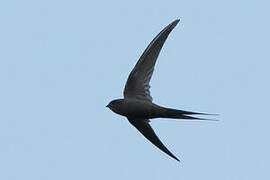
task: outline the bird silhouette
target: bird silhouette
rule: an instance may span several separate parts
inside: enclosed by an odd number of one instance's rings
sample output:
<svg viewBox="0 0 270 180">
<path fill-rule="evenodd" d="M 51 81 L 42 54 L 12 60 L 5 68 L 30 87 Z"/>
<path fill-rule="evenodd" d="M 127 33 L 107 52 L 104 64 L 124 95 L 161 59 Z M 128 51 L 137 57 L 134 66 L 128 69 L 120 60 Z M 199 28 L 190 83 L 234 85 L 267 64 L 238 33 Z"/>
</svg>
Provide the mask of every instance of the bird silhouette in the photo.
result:
<svg viewBox="0 0 270 180">
<path fill-rule="evenodd" d="M 139 59 L 137 63 L 131 72 L 126 83 L 124 91 L 124 99 L 117 99 L 110 102 L 107 106 L 114 112 L 120 115 L 127 117 L 128 121 L 146 138 L 157 147 L 162 151 L 167 154 L 171 157 L 178 161 L 180 160 L 168 150 L 163 144 L 153 130 L 149 123 L 151 121 L 148 119 L 161 118 L 188 119 L 191 120 L 211 120 L 189 116 L 192 115 L 211 115 L 213 114 L 200 113 L 196 112 L 186 111 L 169 108 L 162 107 L 156 104 L 152 103 L 152 98 L 149 91 L 150 87 L 149 83 L 151 79 L 154 69 L 155 64 L 161 49 L 171 31 L 175 28 L 179 21 L 179 19 L 177 19 L 163 29 L 151 42 L 145 50 Z"/>
</svg>

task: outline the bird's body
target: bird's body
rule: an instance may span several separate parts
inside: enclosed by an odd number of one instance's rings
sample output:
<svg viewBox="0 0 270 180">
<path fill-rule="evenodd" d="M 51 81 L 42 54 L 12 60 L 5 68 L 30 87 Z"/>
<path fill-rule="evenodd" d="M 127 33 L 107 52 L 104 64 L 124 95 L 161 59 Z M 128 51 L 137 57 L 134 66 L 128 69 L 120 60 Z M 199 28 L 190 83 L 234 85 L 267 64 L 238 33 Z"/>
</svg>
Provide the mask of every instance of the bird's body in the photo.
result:
<svg viewBox="0 0 270 180">
<path fill-rule="evenodd" d="M 187 119 L 200 120 L 207 120 L 205 119 L 189 116 L 190 115 L 209 115 L 209 114 L 186 111 L 162 107 L 153 103 L 152 98 L 150 94 L 150 87 L 149 83 L 151 79 L 156 61 L 162 47 L 173 28 L 178 24 L 179 20 L 175 20 L 161 31 L 152 41 L 148 46 L 140 58 L 132 71 L 129 76 L 125 86 L 124 93 L 124 99 L 117 99 L 110 102 L 107 106 L 114 112 L 120 115 L 125 116 L 134 127 L 138 130 L 150 141 L 161 150 L 178 161 L 180 160 L 170 152 L 163 144 L 159 139 L 151 127 L 149 123 L 150 119 L 159 118 Z"/>
<path fill-rule="evenodd" d="M 133 99 L 118 99 L 113 102 L 115 105 L 111 110 L 120 115 L 125 116 L 129 118 L 145 118 L 149 119 L 156 118 L 158 117 L 158 113 L 159 109 L 158 106 L 150 102 Z"/>
<path fill-rule="evenodd" d="M 193 114 L 208 115 L 204 113 L 199 113 L 187 111 L 178 110 L 169 108 L 167 108 L 160 106 L 148 101 L 145 101 L 133 99 L 117 99 L 112 101 L 110 107 L 112 111 L 120 115 L 124 116 L 128 118 L 144 118 L 149 119 L 160 118 L 164 118 L 185 119 L 198 119 L 200 120 L 202 118 L 199 118 L 187 116 L 189 114 Z"/>
</svg>

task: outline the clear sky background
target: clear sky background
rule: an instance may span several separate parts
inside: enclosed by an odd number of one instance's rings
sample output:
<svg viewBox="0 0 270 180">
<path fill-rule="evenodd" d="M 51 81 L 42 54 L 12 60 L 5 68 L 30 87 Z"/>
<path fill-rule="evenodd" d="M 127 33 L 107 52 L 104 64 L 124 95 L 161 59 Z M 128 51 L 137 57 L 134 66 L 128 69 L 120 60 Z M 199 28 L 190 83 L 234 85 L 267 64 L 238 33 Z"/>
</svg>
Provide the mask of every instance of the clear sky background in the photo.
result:
<svg viewBox="0 0 270 180">
<path fill-rule="evenodd" d="M 94 1 L 88 0 L 66 1 L 53 0 L 43 1 L 0 1 L 0 180 L 47 180 L 102 179 L 133 180 L 137 179 L 232 180 L 266 180 L 270 178 L 269 171 L 270 153 L 269 132 L 270 122 L 269 118 L 270 62 L 269 48 L 270 44 L 269 1 L 208 1 L 158 1 L 154 0 L 118 1 Z M 134 129 L 124 117 L 115 114 L 105 107 L 111 99 L 121 98 L 126 79 L 141 54 L 155 35 L 176 18 L 182 19 L 176 28 L 172 31 L 159 56 L 151 83 L 151 92 L 155 103 L 169 107 L 202 112 L 218 113 L 219 122 L 208 122 L 168 120 L 156 119 L 151 124 L 162 141 L 182 162 L 177 162 L 156 148 Z"/>
</svg>

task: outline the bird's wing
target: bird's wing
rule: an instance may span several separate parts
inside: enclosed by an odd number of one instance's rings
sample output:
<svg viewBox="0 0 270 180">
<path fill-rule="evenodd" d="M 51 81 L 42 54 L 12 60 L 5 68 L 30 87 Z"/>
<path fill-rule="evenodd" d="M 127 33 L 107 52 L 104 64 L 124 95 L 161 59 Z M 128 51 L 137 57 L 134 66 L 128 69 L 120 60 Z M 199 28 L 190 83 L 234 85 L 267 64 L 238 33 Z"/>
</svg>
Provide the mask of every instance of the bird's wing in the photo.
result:
<svg viewBox="0 0 270 180">
<path fill-rule="evenodd" d="M 149 123 L 150 121 L 147 119 L 134 119 L 128 118 L 129 122 L 138 130 L 139 130 L 141 134 L 145 137 L 152 143 L 162 151 L 171 157 L 179 161 L 179 159 L 170 152 L 163 144 L 155 133 L 153 129 L 152 128 Z"/>
<path fill-rule="evenodd" d="M 176 20 L 170 24 L 161 31 L 151 42 L 145 50 L 130 74 L 126 83 L 124 91 L 124 98 L 128 98 L 135 99 L 144 100 L 152 102 L 152 98 L 149 91 L 150 87 L 149 83 L 153 73 L 156 60 L 160 52 L 160 51 L 168 36 L 174 27 L 178 24 L 179 20 Z"/>
</svg>

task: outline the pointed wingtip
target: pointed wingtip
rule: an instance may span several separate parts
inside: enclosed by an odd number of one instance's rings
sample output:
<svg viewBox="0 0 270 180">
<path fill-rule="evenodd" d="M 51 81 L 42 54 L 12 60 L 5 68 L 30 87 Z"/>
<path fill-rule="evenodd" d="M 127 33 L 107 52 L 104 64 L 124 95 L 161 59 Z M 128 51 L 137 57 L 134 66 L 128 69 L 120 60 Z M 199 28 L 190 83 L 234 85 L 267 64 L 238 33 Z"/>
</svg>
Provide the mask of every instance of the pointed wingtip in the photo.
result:
<svg viewBox="0 0 270 180">
<path fill-rule="evenodd" d="M 177 19 L 173 21 L 169 26 L 173 28 L 179 23 L 180 19 Z"/>
<path fill-rule="evenodd" d="M 180 162 L 180 161 L 175 155 L 171 154 L 170 156 L 177 161 Z"/>
<path fill-rule="evenodd" d="M 174 158 L 180 163 L 181 162 L 178 158 Z"/>
</svg>

